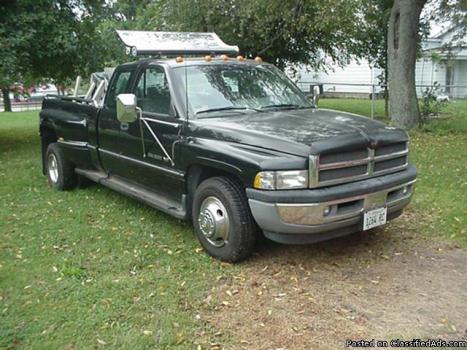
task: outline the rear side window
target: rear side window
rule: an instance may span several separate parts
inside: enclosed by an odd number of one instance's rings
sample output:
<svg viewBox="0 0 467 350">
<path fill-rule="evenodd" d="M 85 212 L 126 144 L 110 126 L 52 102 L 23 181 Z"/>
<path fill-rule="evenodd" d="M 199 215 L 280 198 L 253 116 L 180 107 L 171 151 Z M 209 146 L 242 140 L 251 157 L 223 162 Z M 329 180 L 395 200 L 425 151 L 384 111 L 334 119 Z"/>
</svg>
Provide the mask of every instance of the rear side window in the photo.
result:
<svg viewBox="0 0 467 350">
<path fill-rule="evenodd" d="M 123 71 L 117 73 L 116 72 L 117 76 L 110 88 L 108 96 L 107 105 L 109 107 L 115 107 L 116 105 L 116 98 L 119 94 L 124 93 L 128 91 L 128 87 L 132 72 L 133 71 Z"/>
</svg>

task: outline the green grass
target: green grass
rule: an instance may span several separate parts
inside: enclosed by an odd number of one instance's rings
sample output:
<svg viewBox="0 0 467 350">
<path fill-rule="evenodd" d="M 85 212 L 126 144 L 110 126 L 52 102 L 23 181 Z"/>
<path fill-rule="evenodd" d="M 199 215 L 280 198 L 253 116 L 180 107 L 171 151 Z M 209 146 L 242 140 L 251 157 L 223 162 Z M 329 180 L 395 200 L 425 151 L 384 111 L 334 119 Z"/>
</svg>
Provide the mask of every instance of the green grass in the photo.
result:
<svg viewBox="0 0 467 350">
<path fill-rule="evenodd" d="M 321 98 L 319 101 L 319 107 L 324 108 L 340 110 L 370 117 L 371 115 L 371 99 L 361 99 Z M 374 101 L 374 113 L 375 119 L 384 120 L 384 100 L 379 99 Z"/>
<path fill-rule="evenodd" d="M 433 120 L 427 124 L 423 127 L 423 131 L 440 135 L 463 134 L 465 138 L 467 134 L 467 99 L 462 100 L 455 100 L 447 105 L 442 109 L 442 113 L 439 118 Z"/>
<path fill-rule="evenodd" d="M 449 103 L 442 109 L 441 118 L 433 120 L 423 127 L 423 131 L 432 132 L 439 134 L 460 133 L 467 133 L 467 99 L 462 100 L 455 100 Z M 371 115 L 371 100 L 367 99 L 351 99 L 323 98 L 319 100 L 319 107 L 324 108 L 340 110 L 370 117 Z M 384 100 L 378 99 L 374 101 L 374 118 L 388 123 L 391 121 L 384 117 Z"/>
<path fill-rule="evenodd" d="M 38 113 L 0 113 L 0 349 L 8 348 L 41 349 L 76 348 L 83 349 L 103 346 L 132 349 L 157 348 L 194 348 L 196 341 L 195 332 L 210 331 L 204 322 L 195 319 L 204 293 L 218 277 L 228 274 L 233 267 L 213 260 L 200 251 L 189 224 L 178 221 L 100 186 L 95 186 L 68 192 L 53 192 L 41 174 L 39 139 L 37 133 Z"/>
<path fill-rule="evenodd" d="M 41 173 L 37 112 L 0 114 L 0 349 L 63 349 L 72 348 L 191 349 L 196 348 L 200 334 L 208 334 L 212 341 L 216 340 L 208 323 L 196 320 L 196 315 L 203 312 L 202 299 L 219 278 L 227 278 L 243 267 L 218 263 L 200 251 L 190 224 L 178 221 L 100 186 L 94 186 L 67 192 L 56 192 L 50 188 Z M 466 228 L 466 135 L 467 101 L 457 101 L 446 108 L 441 119 L 412 134 L 412 159 L 419 169 L 419 179 L 412 207 L 422 235 L 455 242 L 467 248 Z M 320 106 L 363 113 L 367 100 L 320 100 Z"/>
</svg>

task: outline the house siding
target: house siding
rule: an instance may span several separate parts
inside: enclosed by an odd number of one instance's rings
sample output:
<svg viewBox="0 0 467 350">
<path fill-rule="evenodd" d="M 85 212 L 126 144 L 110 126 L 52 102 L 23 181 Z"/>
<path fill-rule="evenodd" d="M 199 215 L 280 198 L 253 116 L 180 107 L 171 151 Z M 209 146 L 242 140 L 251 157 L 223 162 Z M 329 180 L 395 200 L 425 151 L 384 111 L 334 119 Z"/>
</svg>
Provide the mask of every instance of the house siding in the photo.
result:
<svg viewBox="0 0 467 350">
<path fill-rule="evenodd" d="M 427 88 L 427 85 L 431 86 L 436 83 L 443 85 L 445 85 L 445 81 L 446 69 L 444 65 L 441 65 L 434 62 L 429 58 L 423 58 L 418 60 L 416 64 L 415 76 L 416 76 L 417 93 L 420 97 Z"/>
<path fill-rule="evenodd" d="M 379 69 L 372 69 L 367 60 L 359 60 L 361 61 L 352 60 L 349 64 L 343 67 L 333 64 L 330 65 L 331 68 L 326 72 L 322 71 L 311 71 L 305 66 L 300 66 L 298 70 L 299 86 L 304 91 L 309 91 L 309 85 L 313 82 L 318 82 L 324 85 L 324 92 L 329 93 L 343 92 L 351 94 L 361 94 L 367 96 L 371 91 L 371 86 L 364 86 L 350 85 L 353 84 L 365 84 L 369 85 L 378 83 L 378 76 L 382 71 Z M 350 84 L 348 85 L 339 85 L 341 84 Z"/>
<path fill-rule="evenodd" d="M 454 29 L 434 38 L 428 38 L 423 44 L 424 57 L 416 61 L 415 75 L 417 95 L 421 96 L 426 89 L 436 83 L 441 85 L 436 94 L 446 94 L 454 98 L 467 98 L 467 48 L 465 47 L 455 53 L 455 57 L 447 64 L 435 61 L 431 57 L 433 52 L 440 54 L 439 49 L 441 47 L 453 37 Z M 313 71 L 303 65 L 295 67 L 298 73 L 297 77 L 299 87 L 306 92 L 310 92 L 310 85 L 313 83 L 323 84 L 324 93 L 328 95 L 355 97 L 368 97 L 372 89 L 370 85 L 379 83 L 378 77 L 381 73 L 381 69 L 372 69 L 367 60 L 352 60 L 345 67 L 340 67 L 334 64 L 329 64 L 330 68 L 327 72 L 321 71 Z M 451 70 L 452 81 L 448 81 L 447 69 Z M 465 85 L 462 87 L 457 87 L 449 88 L 445 85 Z M 376 86 L 376 93 L 382 89 L 378 86 Z"/>
<path fill-rule="evenodd" d="M 299 67 L 298 72 L 298 85 L 303 91 L 309 92 L 310 83 L 318 83 L 323 84 L 324 93 L 342 95 L 367 97 L 371 90 L 371 86 L 364 85 L 379 84 L 378 76 L 382 71 L 379 69 L 372 69 L 366 61 L 358 63 L 354 61 L 344 67 L 334 67 L 328 72 L 318 72 L 308 71 L 306 67 Z M 436 83 L 442 86 L 437 93 L 447 93 L 446 85 L 465 85 L 466 87 L 459 87 L 451 88 L 449 95 L 454 98 L 467 98 L 467 64 L 467 60 L 455 60 L 452 64 L 453 79 L 450 84 L 446 80 L 446 64 L 433 62 L 430 58 L 422 58 L 416 62 L 415 77 L 417 88 L 417 95 L 420 97 L 426 89 L 427 85 L 431 86 Z M 376 89 L 377 92 L 382 89 L 378 86 Z M 364 86 L 351 85 L 349 84 L 361 84 Z"/>
</svg>

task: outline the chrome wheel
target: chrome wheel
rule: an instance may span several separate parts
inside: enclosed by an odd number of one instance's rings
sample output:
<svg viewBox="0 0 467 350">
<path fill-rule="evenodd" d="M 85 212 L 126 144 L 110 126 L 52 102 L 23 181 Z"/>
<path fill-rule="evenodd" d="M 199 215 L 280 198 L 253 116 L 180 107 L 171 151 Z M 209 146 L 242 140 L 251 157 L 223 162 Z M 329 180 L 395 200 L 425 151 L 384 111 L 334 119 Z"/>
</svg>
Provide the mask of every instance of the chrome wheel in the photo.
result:
<svg viewBox="0 0 467 350">
<path fill-rule="evenodd" d="M 51 153 L 52 154 L 49 154 L 47 163 L 48 167 L 48 172 L 50 180 L 54 183 L 57 183 L 59 175 L 58 170 L 58 162 L 56 157 L 55 154 Z"/>
<path fill-rule="evenodd" d="M 227 243 L 230 225 L 229 218 L 226 208 L 219 199 L 213 196 L 209 196 L 203 200 L 199 210 L 198 221 L 200 230 L 209 243 L 216 247 L 221 247 Z"/>
</svg>

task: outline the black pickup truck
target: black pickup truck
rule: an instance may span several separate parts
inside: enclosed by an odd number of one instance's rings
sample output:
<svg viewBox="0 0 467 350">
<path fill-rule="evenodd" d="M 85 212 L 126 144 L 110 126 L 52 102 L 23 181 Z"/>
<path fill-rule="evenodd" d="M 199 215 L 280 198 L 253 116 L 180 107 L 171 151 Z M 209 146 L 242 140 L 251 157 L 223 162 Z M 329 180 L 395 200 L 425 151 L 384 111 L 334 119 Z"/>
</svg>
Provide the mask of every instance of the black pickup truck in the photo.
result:
<svg viewBox="0 0 467 350">
<path fill-rule="evenodd" d="M 379 226 L 399 216 L 413 194 L 416 171 L 408 162 L 408 136 L 406 132 L 357 115 L 315 107 L 283 73 L 272 65 L 257 60 L 208 56 L 197 58 L 147 59 L 119 66 L 114 70 L 102 105 L 98 106 L 78 97 L 49 97 L 44 101 L 40 117 L 43 169 L 52 187 L 62 191 L 74 188 L 79 177 L 87 178 L 145 203 L 179 219 L 192 220 L 197 238 L 208 253 L 221 260 L 234 262 L 244 259 L 253 251 L 255 242 L 262 231 L 267 238 L 278 242 L 295 244 L 315 242 Z"/>
</svg>

